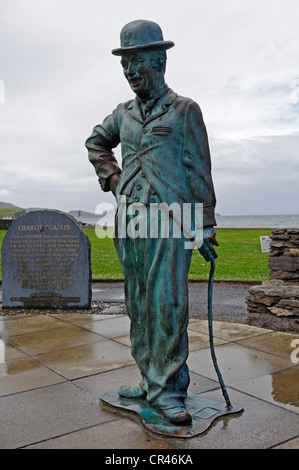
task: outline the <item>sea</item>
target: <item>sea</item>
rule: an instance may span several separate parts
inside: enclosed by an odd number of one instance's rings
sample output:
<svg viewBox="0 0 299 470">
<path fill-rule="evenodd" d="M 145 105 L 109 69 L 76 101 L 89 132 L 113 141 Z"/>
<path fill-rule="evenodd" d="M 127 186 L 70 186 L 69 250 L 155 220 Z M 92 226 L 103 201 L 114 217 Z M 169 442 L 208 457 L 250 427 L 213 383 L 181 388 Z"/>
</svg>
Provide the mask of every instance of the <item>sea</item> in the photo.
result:
<svg viewBox="0 0 299 470">
<path fill-rule="evenodd" d="M 299 214 L 281 215 L 224 215 L 216 214 L 217 228 L 221 228 L 225 229 L 234 228 L 246 229 L 253 228 L 267 228 L 271 229 L 280 228 L 299 228 Z M 77 220 L 86 224 L 95 225 L 100 218 L 86 218 L 82 217 Z"/>
<path fill-rule="evenodd" d="M 224 216 L 217 214 L 216 215 L 217 228 L 269 228 L 273 229 L 278 228 L 299 228 L 299 215 L 244 215 Z"/>
</svg>

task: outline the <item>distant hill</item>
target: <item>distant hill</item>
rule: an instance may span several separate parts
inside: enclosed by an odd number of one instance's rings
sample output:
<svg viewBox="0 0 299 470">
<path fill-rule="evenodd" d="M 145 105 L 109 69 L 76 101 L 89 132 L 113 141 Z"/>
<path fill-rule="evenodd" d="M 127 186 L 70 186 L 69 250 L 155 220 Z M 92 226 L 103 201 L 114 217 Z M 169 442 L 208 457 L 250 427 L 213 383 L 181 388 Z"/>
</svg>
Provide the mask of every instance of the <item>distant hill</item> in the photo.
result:
<svg viewBox="0 0 299 470">
<path fill-rule="evenodd" d="M 0 201 L 0 208 L 9 208 L 22 210 L 21 208 L 10 203 L 8 203 Z"/>
<path fill-rule="evenodd" d="M 0 208 L 0 218 L 5 218 L 9 217 L 10 218 L 16 214 L 19 213 L 23 212 L 22 209 L 14 208 Z"/>
<path fill-rule="evenodd" d="M 44 208 L 34 207 L 26 208 L 24 209 L 16 206 L 10 203 L 0 201 L 0 217 L 4 217 L 13 215 L 15 213 L 21 211 L 25 211 L 26 213 L 34 211 L 43 210 L 47 210 Z M 68 214 L 77 219 L 93 219 L 96 217 L 101 218 L 102 215 L 95 215 L 95 213 L 82 210 L 72 210 L 68 212 Z"/>
<path fill-rule="evenodd" d="M 4 217 L 5 218 L 13 216 L 14 214 L 23 210 L 23 209 L 16 206 L 12 204 L 0 201 L 0 218 Z"/>
<path fill-rule="evenodd" d="M 67 213 L 76 218 L 85 218 L 94 219 L 95 217 L 95 213 L 91 213 L 83 210 L 72 210 Z"/>
</svg>

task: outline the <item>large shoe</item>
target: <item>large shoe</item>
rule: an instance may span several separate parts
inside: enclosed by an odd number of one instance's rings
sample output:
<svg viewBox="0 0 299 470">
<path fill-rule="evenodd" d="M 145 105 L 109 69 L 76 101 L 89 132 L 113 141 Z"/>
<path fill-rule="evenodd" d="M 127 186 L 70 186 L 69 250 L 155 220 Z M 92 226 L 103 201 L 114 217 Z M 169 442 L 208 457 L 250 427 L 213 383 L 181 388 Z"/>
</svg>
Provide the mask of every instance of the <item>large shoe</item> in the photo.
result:
<svg viewBox="0 0 299 470">
<path fill-rule="evenodd" d="M 192 420 L 192 416 L 188 413 L 183 405 L 176 407 L 167 409 L 163 409 L 161 410 L 165 416 L 171 423 L 179 425 L 187 425 L 191 424 Z"/>
<path fill-rule="evenodd" d="M 124 398 L 132 398 L 130 399 L 144 398 L 146 397 L 146 393 L 142 387 L 140 386 L 123 386 L 118 389 L 118 391 L 119 395 Z"/>
</svg>

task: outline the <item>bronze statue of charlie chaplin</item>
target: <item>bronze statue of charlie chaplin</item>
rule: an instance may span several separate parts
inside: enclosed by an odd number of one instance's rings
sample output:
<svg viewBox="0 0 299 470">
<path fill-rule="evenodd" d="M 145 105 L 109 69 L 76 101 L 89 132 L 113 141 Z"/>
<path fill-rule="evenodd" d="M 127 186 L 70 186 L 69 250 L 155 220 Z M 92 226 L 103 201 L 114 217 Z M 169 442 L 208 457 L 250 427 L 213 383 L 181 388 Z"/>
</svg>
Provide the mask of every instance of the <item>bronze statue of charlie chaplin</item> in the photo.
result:
<svg viewBox="0 0 299 470">
<path fill-rule="evenodd" d="M 165 82 L 166 50 L 174 46 L 173 42 L 164 40 L 160 27 L 152 21 L 137 20 L 125 25 L 121 32 L 121 47 L 113 50 L 112 54 L 120 56 L 124 74 L 136 98 L 119 105 L 101 124 L 96 126 L 86 142 L 90 161 L 94 167 L 103 191 L 112 191 L 118 201 L 124 197 L 128 208 L 133 204 L 142 204 L 149 212 L 152 206 L 163 203 L 169 206 L 175 202 L 179 205 L 201 203 L 203 208 L 203 237 L 200 251 L 206 260 L 216 257 L 213 245 L 218 245 L 215 236 L 215 197 L 211 173 L 211 162 L 207 135 L 200 108 L 192 99 L 180 96 L 169 88 Z M 193 418 L 184 405 L 190 380 L 186 362 L 188 354 L 188 274 L 193 250 L 185 248 L 185 235 L 178 237 L 173 236 L 174 218 L 169 218 L 169 236 L 119 237 L 117 232 L 118 222 L 116 214 L 115 244 L 125 278 L 125 294 L 127 311 L 131 321 L 131 351 L 141 372 L 141 382 L 133 387 L 123 385 L 118 389 L 119 396 L 129 400 L 145 400 L 171 423 L 177 425 L 189 425 Z M 122 159 L 122 169 L 118 164 L 112 150 L 121 143 Z M 133 217 L 131 212 L 126 220 Z"/>
</svg>

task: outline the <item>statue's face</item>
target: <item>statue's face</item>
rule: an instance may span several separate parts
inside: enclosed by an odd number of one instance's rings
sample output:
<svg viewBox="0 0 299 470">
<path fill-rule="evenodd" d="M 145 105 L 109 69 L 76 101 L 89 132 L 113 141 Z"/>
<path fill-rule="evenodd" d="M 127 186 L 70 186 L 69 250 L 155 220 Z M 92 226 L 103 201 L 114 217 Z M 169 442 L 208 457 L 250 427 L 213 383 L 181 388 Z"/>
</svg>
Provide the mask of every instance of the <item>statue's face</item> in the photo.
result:
<svg viewBox="0 0 299 470">
<path fill-rule="evenodd" d="M 123 68 L 124 74 L 131 88 L 135 94 L 141 98 L 147 98 L 151 93 L 154 90 L 160 86 L 161 79 L 163 79 L 164 74 L 153 68 L 151 61 L 151 52 L 140 51 L 129 54 L 125 53 L 122 57 L 121 64 Z"/>
</svg>

